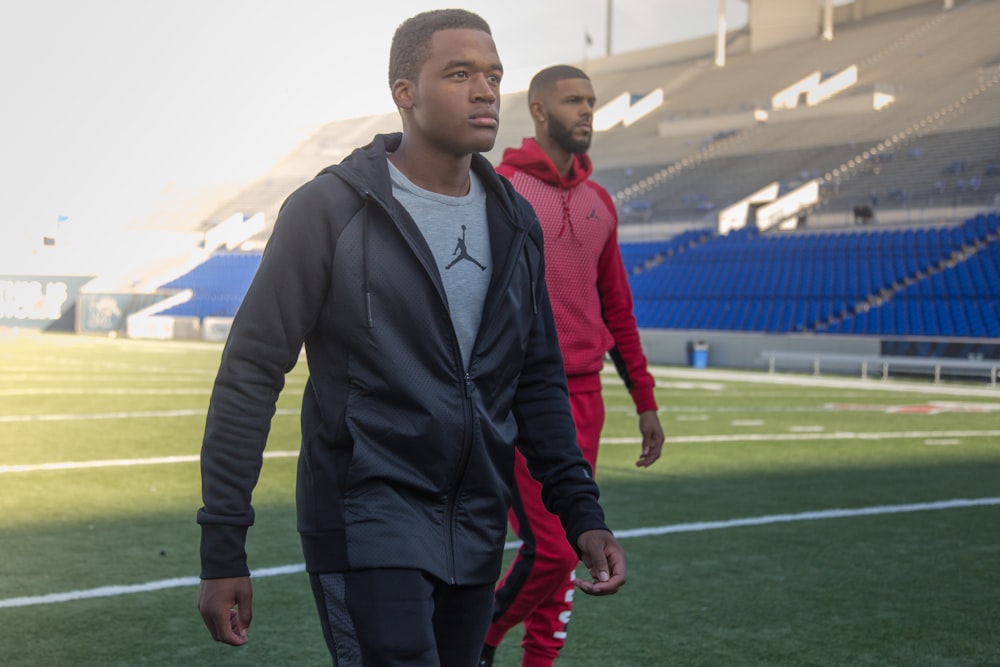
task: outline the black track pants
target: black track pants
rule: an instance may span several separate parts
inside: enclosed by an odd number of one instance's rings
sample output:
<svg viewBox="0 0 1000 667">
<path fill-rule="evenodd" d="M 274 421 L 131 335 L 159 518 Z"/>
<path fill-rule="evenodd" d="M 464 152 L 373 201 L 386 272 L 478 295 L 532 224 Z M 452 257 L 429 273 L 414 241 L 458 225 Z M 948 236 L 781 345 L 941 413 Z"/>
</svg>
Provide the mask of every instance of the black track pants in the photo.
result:
<svg viewBox="0 0 1000 667">
<path fill-rule="evenodd" d="M 375 569 L 353 572 L 309 575 L 326 641 L 336 667 L 471 667 L 477 666 L 493 607 L 493 585 L 469 586 L 450 586 L 419 570 L 401 569 Z"/>
</svg>

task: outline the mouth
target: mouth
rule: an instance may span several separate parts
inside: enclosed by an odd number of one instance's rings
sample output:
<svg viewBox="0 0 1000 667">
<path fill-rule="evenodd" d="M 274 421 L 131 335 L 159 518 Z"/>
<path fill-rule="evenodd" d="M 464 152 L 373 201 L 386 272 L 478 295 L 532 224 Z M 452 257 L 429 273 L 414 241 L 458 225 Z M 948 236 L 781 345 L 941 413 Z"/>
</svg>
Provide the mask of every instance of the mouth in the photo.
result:
<svg viewBox="0 0 1000 667">
<path fill-rule="evenodd" d="M 499 124 L 498 114 L 494 111 L 490 110 L 483 110 L 475 113 L 470 116 L 469 119 L 472 124 L 480 127 L 493 128 L 497 128 Z"/>
</svg>

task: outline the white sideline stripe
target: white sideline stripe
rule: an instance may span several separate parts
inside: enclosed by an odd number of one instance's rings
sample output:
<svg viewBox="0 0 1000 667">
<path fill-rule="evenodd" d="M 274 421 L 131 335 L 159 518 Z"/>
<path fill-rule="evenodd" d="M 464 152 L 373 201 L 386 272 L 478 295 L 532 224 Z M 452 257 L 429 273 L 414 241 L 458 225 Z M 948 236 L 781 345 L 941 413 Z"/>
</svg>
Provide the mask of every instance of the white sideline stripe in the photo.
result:
<svg viewBox="0 0 1000 667">
<path fill-rule="evenodd" d="M 980 431 L 928 431 L 869 433 L 846 432 L 822 433 L 811 432 L 799 433 L 714 435 L 672 437 L 666 438 L 664 444 L 701 443 L 729 443 L 767 441 L 852 440 L 919 439 L 923 440 L 992 437 L 1000 437 L 1000 430 Z M 0 466 L 0 474 L 45 471 L 167 464 L 198 462 L 199 454 L 133 459 L 123 459 L 12 465 Z M 634 437 L 606 438 L 601 440 L 601 445 L 633 445 L 641 443 L 641 439 Z M 286 458 L 298 456 L 298 451 L 264 451 L 264 458 Z"/>
<path fill-rule="evenodd" d="M 0 608 L 8 608 L 33 606 L 105 597 L 113 597 L 136 593 L 149 592 L 179 587 L 196 586 L 200 583 L 198 577 L 183 577 L 150 582 L 144 584 L 130 585 L 114 585 L 85 590 L 56 593 L 38 596 L 27 596 L 0 600 Z"/>
<path fill-rule="evenodd" d="M 669 437 L 665 439 L 665 444 L 696 443 L 744 442 L 765 441 L 849 440 L 851 439 L 866 440 L 945 438 L 1000 437 L 1000 430 L 983 430 L 981 431 L 914 431 L 892 432 L 841 432 L 819 433 L 815 432 L 797 433 L 716 435 Z M 601 439 L 601 444 L 615 445 L 640 443 L 642 439 L 635 437 Z"/>
<path fill-rule="evenodd" d="M 47 422 L 85 420 L 101 420 L 135 418 L 168 417 L 203 416 L 207 413 L 206 409 L 186 409 L 182 410 L 154 411 L 142 411 L 77 414 L 68 413 L 60 414 L 10 415 L 0 416 L 0 423 L 31 422 Z"/>
<path fill-rule="evenodd" d="M 712 380 L 721 382 L 752 383 L 791 386 L 797 385 L 811 388 L 826 387 L 849 389 L 943 395 L 987 397 L 993 399 L 998 397 L 998 388 L 987 385 L 980 387 L 938 383 L 915 383 L 892 380 L 887 381 L 868 379 L 783 373 L 703 369 L 694 369 L 652 366 L 648 369 L 655 378 L 684 379 L 700 381 Z"/>
<path fill-rule="evenodd" d="M 849 509 L 838 509 L 813 511 L 791 514 L 784 514 L 707 522 L 698 522 L 651 528 L 634 529 L 614 533 L 619 538 L 629 538 L 711 530 L 792 522 L 904 513 L 1000 505 L 1000 496 L 974 499 L 956 499 L 944 501 Z"/>
<path fill-rule="evenodd" d="M 0 474 L 7 473 L 81 469 L 111 467 L 151 465 L 198 462 L 201 456 L 197 454 L 183 455 L 137 459 L 100 460 L 77 462 L 59 462 L 49 463 L 0 466 Z M 285 458 L 298 456 L 298 451 L 264 451 L 263 458 Z"/>
<path fill-rule="evenodd" d="M 0 423 L 72 421 L 79 420 L 102 420 L 140 418 L 153 418 L 186 417 L 194 416 L 203 417 L 207 414 L 207 409 L 189 409 L 158 411 L 138 411 L 103 413 L 85 413 L 75 414 L 71 413 L 57 414 L 15 415 L 0 415 Z M 299 415 L 299 409 L 280 409 L 275 411 L 275 415 Z"/>
<path fill-rule="evenodd" d="M 27 389 L 0 389 L 0 396 L 31 396 L 54 395 L 108 395 L 112 396 L 125 395 L 148 395 L 152 396 L 169 395 L 211 395 L 211 389 L 202 389 L 198 388 L 186 389 L 110 389 L 88 388 L 62 389 L 29 388 Z"/>
<path fill-rule="evenodd" d="M 620 539 L 704 531 L 802 521 L 811 521 L 855 517 L 1000 505 L 1000 496 L 974 499 L 955 499 L 943 501 L 850 509 L 836 509 L 706 522 L 696 522 L 621 531 L 614 534 Z M 183 577 L 150 582 L 142 584 L 108 586 L 91 589 L 43 595 L 0 599 L 0 609 L 31 606 L 163 590 L 172 588 L 197 586 L 200 580 L 196 577 Z M 305 567 L 302 563 L 254 570 L 251 577 L 258 578 L 305 572 Z M 512 550 L 520 547 L 520 542 L 515 541 L 504 544 L 504 550 Z"/>
</svg>

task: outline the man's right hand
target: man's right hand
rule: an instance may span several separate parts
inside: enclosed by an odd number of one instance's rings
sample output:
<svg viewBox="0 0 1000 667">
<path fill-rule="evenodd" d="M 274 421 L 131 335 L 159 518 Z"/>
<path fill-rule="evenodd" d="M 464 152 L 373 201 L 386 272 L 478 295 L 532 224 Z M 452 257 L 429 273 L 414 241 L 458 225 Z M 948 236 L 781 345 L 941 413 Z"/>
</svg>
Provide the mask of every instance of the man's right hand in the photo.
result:
<svg viewBox="0 0 1000 667">
<path fill-rule="evenodd" d="M 610 531 L 597 529 L 583 532 L 578 538 L 577 542 L 582 561 L 592 577 L 591 582 L 579 578 L 575 579 L 576 586 L 586 594 L 598 596 L 615 594 L 626 582 L 626 565 L 625 552 Z"/>
<path fill-rule="evenodd" d="M 205 624 L 216 641 L 236 646 L 245 645 L 248 641 L 248 631 L 252 618 L 252 588 L 249 576 L 236 578 L 206 579 L 201 581 L 198 597 L 198 607 Z"/>
</svg>

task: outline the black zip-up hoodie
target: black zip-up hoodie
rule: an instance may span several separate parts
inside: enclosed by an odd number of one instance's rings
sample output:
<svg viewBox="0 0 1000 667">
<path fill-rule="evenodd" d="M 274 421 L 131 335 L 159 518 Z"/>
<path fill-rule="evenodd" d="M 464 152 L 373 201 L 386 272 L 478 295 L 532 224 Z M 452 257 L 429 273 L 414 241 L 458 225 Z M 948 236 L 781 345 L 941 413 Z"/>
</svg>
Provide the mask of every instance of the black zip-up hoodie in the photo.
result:
<svg viewBox="0 0 1000 667">
<path fill-rule="evenodd" d="M 244 543 L 254 516 L 251 500 L 278 395 L 304 344 L 310 376 L 303 396 L 297 490 L 298 523 L 308 572 L 330 572 L 385 567 L 417 568 L 456 585 L 493 583 L 500 571 L 516 443 L 524 453 L 533 475 L 543 481 L 543 501 L 562 521 L 572 545 L 586 529 L 607 529 L 591 472 L 576 445 L 563 368 L 545 284 L 541 231 L 533 210 L 481 155 L 473 155 L 472 168 L 485 185 L 493 269 L 480 328 L 468 368 L 464 368 L 435 259 L 412 219 L 394 197 L 385 157 L 399 146 L 401 135 L 381 135 L 297 190 L 284 202 L 256 275 L 235 318 L 212 393 L 201 456 L 204 507 L 200 508 L 202 578 L 248 575 Z"/>
</svg>

